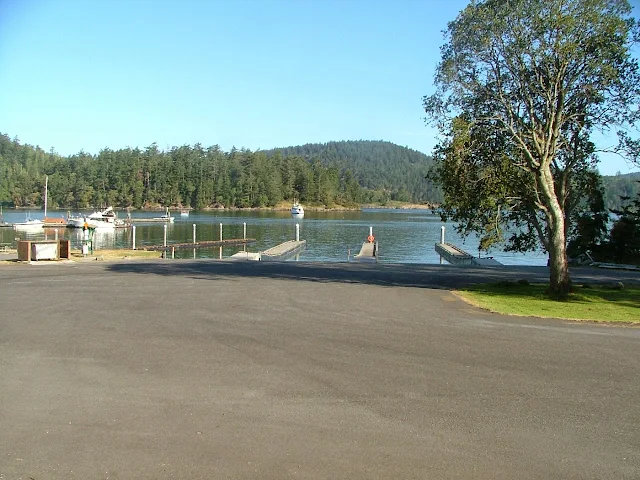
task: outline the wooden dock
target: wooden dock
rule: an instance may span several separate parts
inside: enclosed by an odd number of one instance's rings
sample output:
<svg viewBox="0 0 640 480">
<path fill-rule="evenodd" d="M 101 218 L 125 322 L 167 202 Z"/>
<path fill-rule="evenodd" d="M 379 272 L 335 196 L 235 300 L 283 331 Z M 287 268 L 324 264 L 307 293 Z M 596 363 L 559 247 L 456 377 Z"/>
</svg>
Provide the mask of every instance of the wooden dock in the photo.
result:
<svg viewBox="0 0 640 480">
<path fill-rule="evenodd" d="M 461 249 L 452 244 L 448 243 L 436 243 L 435 248 L 436 252 L 445 260 L 449 263 L 455 265 L 472 265 L 473 256 Z"/>
<path fill-rule="evenodd" d="M 458 247 L 449 243 L 435 243 L 435 249 L 442 259 L 453 265 L 465 265 L 488 266 L 497 266 L 502 264 L 490 257 L 481 258 L 477 258 Z"/>
<path fill-rule="evenodd" d="M 306 240 L 291 240 L 278 245 L 262 252 L 261 253 L 261 261 L 284 261 L 298 254 L 306 248 Z"/>
<path fill-rule="evenodd" d="M 359 253 L 354 257 L 354 262 L 371 263 L 377 263 L 378 246 L 377 242 L 373 243 L 369 242 L 364 242 Z"/>
<path fill-rule="evenodd" d="M 158 251 L 172 250 L 172 248 L 179 249 L 207 248 L 212 247 L 221 247 L 241 245 L 251 243 L 255 243 L 257 239 L 246 238 L 248 239 L 230 239 L 214 241 L 202 241 L 194 243 L 172 243 L 165 246 L 163 245 L 140 246 L 139 250 Z"/>
<path fill-rule="evenodd" d="M 151 217 L 147 218 L 141 217 L 133 217 L 124 219 L 124 226 L 128 226 L 142 224 L 157 224 L 157 223 L 170 225 L 174 223 L 175 217 L 164 218 L 156 217 Z"/>
<path fill-rule="evenodd" d="M 238 252 L 230 257 L 231 259 L 240 261 L 244 260 L 255 261 L 285 261 L 298 254 L 306 248 L 306 240 L 291 240 L 278 245 L 262 252 Z"/>
</svg>

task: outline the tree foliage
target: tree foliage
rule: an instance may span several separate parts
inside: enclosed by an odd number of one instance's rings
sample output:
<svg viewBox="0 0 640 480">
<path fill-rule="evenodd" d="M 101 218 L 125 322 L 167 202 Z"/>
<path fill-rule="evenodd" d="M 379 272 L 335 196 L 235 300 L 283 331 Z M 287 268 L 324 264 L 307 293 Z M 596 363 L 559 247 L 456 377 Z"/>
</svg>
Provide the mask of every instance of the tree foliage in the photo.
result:
<svg viewBox="0 0 640 480">
<path fill-rule="evenodd" d="M 632 263 L 640 266 L 640 191 L 634 198 L 628 197 L 622 197 L 626 204 L 618 210 L 613 211 L 618 217 L 611 230 L 610 238 L 609 249 L 614 261 L 622 263 Z M 640 184 L 640 180 L 636 183 Z"/>
<path fill-rule="evenodd" d="M 630 56 L 630 44 L 637 36 L 637 25 L 630 16 L 631 8 L 625 0 L 487 0 L 472 2 L 449 24 L 435 81 L 438 91 L 424 99 L 424 106 L 430 120 L 439 126 L 443 138 L 436 150 L 436 165 L 431 176 L 442 184 L 445 196 L 444 216 L 459 220 L 461 232 L 482 231 L 485 246 L 509 237 L 508 248 L 526 250 L 539 243 L 549 253 L 551 293 L 556 296 L 564 296 L 571 288 L 566 249 L 572 219 L 592 202 L 584 198 L 599 190 L 586 187 L 593 182 L 593 171 L 597 161 L 590 137 L 595 128 L 608 128 L 616 124 L 632 124 L 635 120 L 634 107 L 640 97 L 640 79 L 637 62 Z M 463 172 L 464 180 L 457 178 Z"/>
<path fill-rule="evenodd" d="M 380 202 L 402 197 L 406 201 L 416 200 L 410 192 L 420 191 L 424 182 L 415 181 L 415 172 L 425 171 L 429 161 L 425 155 L 385 142 L 351 142 L 339 143 L 337 149 L 304 146 L 299 154 L 294 153 L 295 147 L 289 150 L 265 152 L 233 149 L 224 153 L 218 146 L 186 145 L 161 151 L 155 143 L 144 149 L 132 148 L 113 150 L 106 148 L 94 155 L 82 152 L 66 157 L 9 139 L 7 135 L 0 134 L 0 203 L 21 207 L 41 206 L 45 175 L 49 175 L 49 205 L 53 208 L 88 208 L 106 206 L 144 208 L 159 206 L 184 206 L 198 209 L 212 207 L 245 208 L 268 207 L 283 201 L 298 200 L 308 204 L 354 206 L 359 203 Z M 395 179 L 404 175 L 408 163 L 413 167 L 405 181 L 393 186 Z M 340 146 L 348 145 L 350 154 L 342 157 Z M 356 169 L 365 164 L 369 165 L 364 174 Z"/>
<path fill-rule="evenodd" d="M 285 157 L 289 156 L 300 157 L 312 162 L 316 160 L 326 167 L 332 166 L 341 171 L 350 170 L 353 174 L 351 179 L 363 187 L 360 203 L 383 203 L 389 200 L 420 203 L 424 202 L 439 203 L 442 199 L 441 191 L 430 181 L 425 181 L 425 177 L 432 163 L 432 159 L 420 152 L 385 141 L 360 141 L 345 141 L 310 144 L 267 151 L 268 156 L 277 152 Z"/>
<path fill-rule="evenodd" d="M 608 210 L 621 210 L 625 204 L 624 198 L 632 198 L 640 194 L 640 172 L 635 173 L 621 174 L 602 177 L 605 193 L 605 205 Z"/>
</svg>

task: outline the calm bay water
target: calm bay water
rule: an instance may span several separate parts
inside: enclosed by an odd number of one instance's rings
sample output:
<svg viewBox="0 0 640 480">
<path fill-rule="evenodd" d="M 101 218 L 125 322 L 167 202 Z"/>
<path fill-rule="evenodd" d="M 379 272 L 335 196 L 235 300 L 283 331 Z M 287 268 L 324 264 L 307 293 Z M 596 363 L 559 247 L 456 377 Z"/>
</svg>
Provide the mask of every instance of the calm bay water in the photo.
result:
<svg viewBox="0 0 640 480">
<path fill-rule="evenodd" d="M 456 234 L 451 224 L 443 224 L 438 216 L 423 210 L 402 210 L 373 209 L 360 211 L 318 212 L 307 211 L 304 219 L 292 219 L 288 212 L 256 211 L 233 211 L 191 212 L 189 217 L 177 216 L 174 224 L 169 224 L 167 229 L 168 243 L 191 243 L 194 223 L 198 241 L 219 240 L 219 224 L 223 223 L 223 239 L 242 238 L 244 221 L 247 225 L 247 237 L 254 238 L 258 241 L 248 245 L 247 251 L 261 251 L 295 237 L 295 224 L 300 223 L 300 238 L 307 241 L 307 248 L 300 256 L 300 261 L 342 262 L 347 260 L 348 251 L 355 256 L 372 227 L 380 249 L 379 261 L 386 263 L 439 263 L 439 258 L 434 249 L 434 244 L 440 241 L 441 225 L 446 226 L 446 241 L 457 245 L 473 255 L 478 255 L 476 238 L 467 238 L 464 242 Z M 132 243 L 132 230 L 127 228 L 121 228 L 111 232 L 95 232 L 94 243 L 97 248 L 130 248 Z M 547 256 L 541 252 L 523 254 L 492 251 L 488 255 L 507 265 L 546 265 Z M 163 224 L 136 224 L 136 243 L 139 248 L 145 245 L 161 245 L 163 241 Z M 55 229 L 45 229 L 39 232 L 27 232 L 15 231 L 9 228 L 0 228 L 0 243 L 12 243 L 16 239 L 54 239 Z M 4 211 L 4 220 L 9 223 L 24 221 L 27 214 L 32 218 L 43 218 L 43 211 Z M 82 231 L 78 229 L 59 229 L 59 237 L 71 239 L 72 248 L 80 248 Z M 219 258 L 219 247 L 195 249 L 195 258 Z M 194 258 L 194 249 L 176 250 L 176 258 Z M 133 219 L 158 216 L 159 212 L 134 212 Z M 225 247 L 221 253 L 225 259 L 243 247 Z M 65 217 L 67 212 L 55 211 L 47 213 L 49 217 Z M 120 211 L 119 216 L 123 218 L 127 215 Z"/>
</svg>

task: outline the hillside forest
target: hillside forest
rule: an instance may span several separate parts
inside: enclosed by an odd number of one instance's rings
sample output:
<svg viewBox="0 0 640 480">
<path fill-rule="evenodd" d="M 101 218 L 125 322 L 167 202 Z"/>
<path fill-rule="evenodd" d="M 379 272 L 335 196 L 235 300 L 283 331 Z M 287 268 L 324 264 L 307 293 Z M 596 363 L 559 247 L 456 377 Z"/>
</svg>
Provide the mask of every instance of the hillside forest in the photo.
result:
<svg viewBox="0 0 640 480">
<path fill-rule="evenodd" d="M 288 149 L 252 152 L 243 148 L 224 152 L 217 146 L 204 147 L 200 145 L 173 147 L 162 152 L 155 143 L 145 148 L 103 149 L 96 156 L 82 151 L 69 157 L 58 155 L 53 149 L 47 152 L 0 133 L 0 204 L 20 208 L 42 206 L 45 176 L 48 176 L 48 203 L 51 208 L 95 208 L 109 205 L 122 208 L 188 207 L 197 209 L 212 208 L 249 208 L 272 207 L 280 202 L 297 200 L 310 205 L 356 207 L 362 204 L 385 204 L 390 201 L 413 202 L 439 201 L 438 190 L 424 178 L 432 161 L 422 153 L 382 141 L 357 141 L 310 145 Z"/>
<path fill-rule="evenodd" d="M 426 176 L 432 163 L 431 158 L 423 153 L 383 141 L 340 141 L 253 152 L 243 149 L 224 152 L 218 146 L 204 147 L 200 145 L 173 147 L 162 152 L 155 143 L 145 148 L 103 149 L 96 155 L 82 152 L 69 156 L 58 155 L 53 149 L 47 152 L 0 133 L 0 205 L 19 208 L 37 208 L 42 206 L 45 176 L 49 177 L 48 200 L 51 208 L 74 209 L 103 207 L 109 205 L 121 208 L 189 207 L 197 209 L 223 207 L 228 208 L 250 208 L 271 207 L 283 202 L 298 200 L 308 205 L 355 207 L 364 204 L 385 205 L 391 201 L 436 205 L 442 201 L 441 191 Z M 620 210 L 624 205 L 624 198 L 633 199 L 640 193 L 640 173 L 602 177 L 606 208 Z"/>
</svg>

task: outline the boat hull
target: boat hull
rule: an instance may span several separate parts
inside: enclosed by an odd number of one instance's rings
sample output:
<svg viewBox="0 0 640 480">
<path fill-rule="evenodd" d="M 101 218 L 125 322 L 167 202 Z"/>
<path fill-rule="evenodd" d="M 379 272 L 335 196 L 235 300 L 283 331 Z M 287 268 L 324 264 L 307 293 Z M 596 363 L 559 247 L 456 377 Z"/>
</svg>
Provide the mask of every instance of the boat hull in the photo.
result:
<svg viewBox="0 0 640 480">
<path fill-rule="evenodd" d="M 88 228 L 97 229 L 113 229 L 117 226 L 123 224 L 122 220 L 118 220 L 116 215 L 111 206 L 108 208 L 102 211 L 93 213 L 87 216 L 82 216 L 68 217 L 67 221 L 67 225 L 72 228 L 84 228 L 85 224 Z"/>
<path fill-rule="evenodd" d="M 45 223 L 39 220 L 34 220 L 32 221 L 31 221 L 16 223 L 13 225 L 13 229 L 16 230 L 38 230 L 43 228 Z"/>
</svg>

